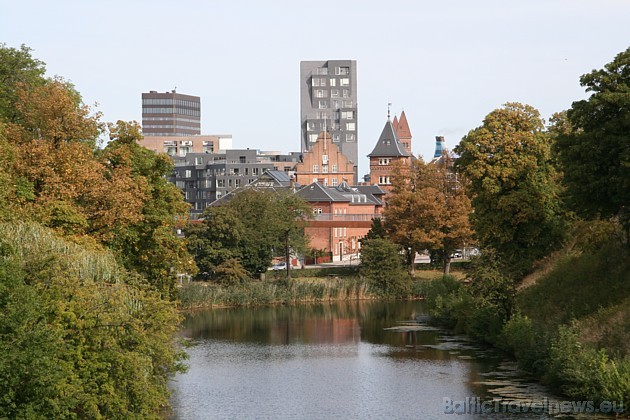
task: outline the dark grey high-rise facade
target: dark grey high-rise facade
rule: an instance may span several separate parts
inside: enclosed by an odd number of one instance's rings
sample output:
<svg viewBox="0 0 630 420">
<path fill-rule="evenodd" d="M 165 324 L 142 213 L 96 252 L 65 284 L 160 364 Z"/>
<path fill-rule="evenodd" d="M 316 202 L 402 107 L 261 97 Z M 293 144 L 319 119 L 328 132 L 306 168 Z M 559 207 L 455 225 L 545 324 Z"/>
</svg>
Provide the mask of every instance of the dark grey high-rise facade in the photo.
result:
<svg viewBox="0 0 630 420">
<path fill-rule="evenodd" d="M 181 94 L 174 91 L 164 93 L 155 91 L 147 93 L 142 93 L 142 131 L 145 136 L 192 136 L 201 134 L 201 126 L 200 97 Z"/>
<path fill-rule="evenodd" d="M 301 151 L 308 151 L 315 142 L 320 132 L 327 131 L 331 134 L 332 142 L 336 144 L 342 152 L 354 165 L 354 184 L 358 182 L 358 131 L 357 98 L 357 79 L 356 60 L 330 60 L 326 61 L 301 61 L 300 66 L 301 124 Z"/>
</svg>

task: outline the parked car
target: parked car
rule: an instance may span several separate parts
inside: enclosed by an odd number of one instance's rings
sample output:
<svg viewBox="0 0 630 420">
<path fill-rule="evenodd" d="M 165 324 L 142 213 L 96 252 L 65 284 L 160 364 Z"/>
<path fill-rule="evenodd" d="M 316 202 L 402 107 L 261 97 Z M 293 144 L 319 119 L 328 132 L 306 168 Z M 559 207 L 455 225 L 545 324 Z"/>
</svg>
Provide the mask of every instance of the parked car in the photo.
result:
<svg viewBox="0 0 630 420">
<path fill-rule="evenodd" d="M 285 270 L 286 268 L 286 262 L 280 262 L 275 264 L 274 263 L 273 269 L 274 271 Z"/>
</svg>

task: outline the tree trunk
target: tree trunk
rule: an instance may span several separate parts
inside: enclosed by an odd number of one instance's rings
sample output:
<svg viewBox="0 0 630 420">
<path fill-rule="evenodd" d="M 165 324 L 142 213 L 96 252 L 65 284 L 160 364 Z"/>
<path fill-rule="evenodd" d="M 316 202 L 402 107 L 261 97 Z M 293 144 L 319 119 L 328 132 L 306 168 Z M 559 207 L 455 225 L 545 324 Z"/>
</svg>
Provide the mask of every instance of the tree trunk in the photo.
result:
<svg viewBox="0 0 630 420">
<path fill-rule="evenodd" d="M 407 260 L 409 267 L 409 273 L 411 277 L 415 277 L 415 250 L 411 248 L 407 250 Z"/>
<path fill-rule="evenodd" d="M 291 278 L 291 267 L 290 254 L 289 239 L 289 235 L 290 231 L 288 229 L 285 234 L 285 250 L 286 272 L 286 278 L 288 282 Z"/>
<path fill-rule="evenodd" d="M 443 260 L 443 273 L 445 276 L 450 274 L 451 257 L 450 256 L 448 253 L 444 253 Z"/>
</svg>

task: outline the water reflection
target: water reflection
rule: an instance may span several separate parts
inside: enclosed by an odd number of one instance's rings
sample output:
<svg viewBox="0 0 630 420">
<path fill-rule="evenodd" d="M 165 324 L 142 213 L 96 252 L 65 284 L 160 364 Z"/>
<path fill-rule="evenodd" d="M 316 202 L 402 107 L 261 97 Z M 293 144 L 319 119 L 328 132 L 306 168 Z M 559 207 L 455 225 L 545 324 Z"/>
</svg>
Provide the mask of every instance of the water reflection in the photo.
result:
<svg viewBox="0 0 630 420">
<path fill-rule="evenodd" d="M 474 396 L 485 398 L 542 398 L 550 396 L 544 389 L 523 377 L 511 363 L 495 352 L 417 321 L 425 312 L 422 301 L 402 302 L 358 302 L 328 305 L 309 305 L 227 309 L 197 312 L 186 317 L 182 333 L 196 344 L 190 349 L 189 372 L 176 377 L 172 384 L 175 417 L 183 419 L 218 418 L 435 418 L 444 416 L 443 398 L 463 399 Z M 519 418 L 541 418 L 537 416 L 519 415 Z M 456 418 L 475 418 L 461 415 Z"/>
</svg>

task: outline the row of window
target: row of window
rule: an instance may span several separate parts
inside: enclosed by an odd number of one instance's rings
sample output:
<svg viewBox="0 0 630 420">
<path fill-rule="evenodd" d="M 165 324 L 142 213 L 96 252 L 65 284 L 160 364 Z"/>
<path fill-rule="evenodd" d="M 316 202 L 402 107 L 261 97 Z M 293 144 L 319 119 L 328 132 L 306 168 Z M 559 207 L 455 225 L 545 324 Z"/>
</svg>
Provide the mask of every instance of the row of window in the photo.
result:
<svg viewBox="0 0 630 420">
<path fill-rule="evenodd" d="M 324 163 L 321 167 L 321 173 L 328 173 L 329 169 L 329 165 Z M 314 164 L 313 167 L 313 173 L 319 173 L 320 168 L 318 164 Z M 334 164 L 332 166 L 331 172 L 333 173 L 337 173 L 338 169 L 338 165 Z"/>
<path fill-rule="evenodd" d="M 348 142 L 355 142 L 356 140 L 355 134 L 352 134 L 349 133 L 345 134 L 345 141 Z M 314 133 L 310 134 L 308 134 L 309 141 L 313 143 L 317 142 L 318 134 Z M 340 142 L 342 137 L 341 138 L 341 134 L 337 133 L 333 133 L 332 138 L 333 142 Z"/>
<path fill-rule="evenodd" d="M 147 98 L 142 100 L 142 105 L 159 105 L 174 106 L 172 105 L 183 107 L 188 107 L 198 109 L 200 109 L 200 102 L 196 102 L 192 101 L 176 99 L 157 99 Z"/>
<path fill-rule="evenodd" d="M 209 177 L 213 175 L 225 175 L 226 171 L 225 168 L 215 169 L 207 168 L 209 169 L 205 169 L 205 176 Z M 251 175 L 257 176 L 263 171 L 260 167 L 251 168 Z M 240 175 L 240 168 L 229 168 L 228 174 L 233 175 Z M 184 178 L 192 178 L 192 170 L 185 170 L 183 173 Z M 204 170 L 198 170 L 197 177 L 202 179 L 204 176 Z M 203 158 L 199 157 L 196 157 L 196 164 L 199 165 L 203 164 Z M 244 170 L 243 175 L 250 175 L 250 168 L 245 166 Z M 176 172 L 176 177 L 180 175 L 180 172 Z"/>
<path fill-rule="evenodd" d="M 316 105 L 318 109 L 328 109 L 333 108 L 331 109 L 337 110 L 341 108 L 353 108 L 353 101 L 349 100 L 340 101 L 338 100 L 334 100 L 330 101 L 326 100 L 318 100 Z"/>
<path fill-rule="evenodd" d="M 391 184 L 391 180 L 390 176 L 379 176 L 379 182 L 377 182 L 381 185 L 389 185 Z"/>
<path fill-rule="evenodd" d="M 188 122 L 197 124 L 201 124 L 199 119 L 193 119 L 182 117 L 143 117 L 143 124 L 145 120 L 146 121 L 165 121 L 184 122 Z"/>
<path fill-rule="evenodd" d="M 163 108 L 147 108 L 143 107 L 142 111 L 144 115 L 145 114 L 177 114 L 182 115 L 195 116 L 200 117 L 200 111 L 196 110 L 181 108 L 177 107 Z"/>
<path fill-rule="evenodd" d="M 174 136 L 179 137 L 186 137 L 193 136 L 196 134 L 190 133 L 177 133 L 179 132 L 172 133 L 159 132 L 155 133 L 144 133 L 148 136 L 161 136 L 170 137 Z"/>
<path fill-rule="evenodd" d="M 331 186 L 333 186 L 333 187 L 338 185 L 338 179 L 336 178 L 332 178 L 331 181 Z M 324 178 L 323 180 L 323 184 L 324 186 L 328 186 L 328 178 Z M 312 178 L 312 182 L 319 182 L 319 179 L 315 177 L 316 178 Z"/>
<path fill-rule="evenodd" d="M 390 158 L 379 158 L 379 165 L 390 165 L 392 159 Z"/>
<path fill-rule="evenodd" d="M 167 124 L 143 124 L 143 128 L 146 129 L 195 129 L 199 127 L 197 127 L 186 126 Z"/>
<path fill-rule="evenodd" d="M 344 66 L 337 66 L 334 70 L 334 74 L 337 75 L 349 75 L 350 73 L 350 67 Z M 313 70 L 314 75 L 328 75 L 330 70 L 326 67 L 318 67 Z"/>
<path fill-rule="evenodd" d="M 334 232 L 334 236 L 335 238 L 340 237 L 347 237 L 347 228 L 345 227 L 341 227 L 339 228 L 333 228 Z"/>
<path fill-rule="evenodd" d="M 328 128 L 335 130 L 339 130 L 342 126 L 338 123 L 333 124 L 332 126 L 328 125 L 323 122 L 319 124 L 315 122 L 308 122 L 307 127 L 308 131 L 319 131 Z M 343 126 L 346 131 L 356 131 L 356 123 L 352 122 L 348 122 Z"/>
<path fill-rule="evenodd" d="M 312 77 L 312 87 L 325 87 L 328 85 L 331 87 L 337 87 L 337 79 L 333 78 L 332 79 L 322 78 Z M 346 86 L 350 86 L 350 78 L 339 78 L 339 86 L 343 87 Z"/>
</svg>

